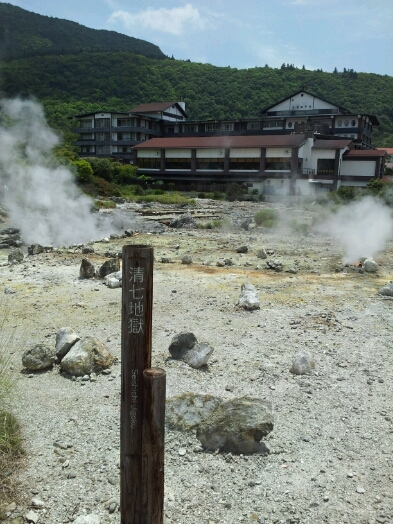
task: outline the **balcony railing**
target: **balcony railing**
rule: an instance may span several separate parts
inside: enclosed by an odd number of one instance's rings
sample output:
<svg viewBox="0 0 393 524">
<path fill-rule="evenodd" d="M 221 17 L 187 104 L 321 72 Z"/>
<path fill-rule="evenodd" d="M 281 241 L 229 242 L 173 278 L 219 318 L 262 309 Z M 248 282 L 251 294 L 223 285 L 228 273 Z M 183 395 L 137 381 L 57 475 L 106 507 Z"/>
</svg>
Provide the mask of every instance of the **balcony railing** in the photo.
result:
<svg viewBox="0 0 393 524">
<path fill-rule="evenodd" d="M 316 109 L 312 110 L 301 109 L 297 110 L 273 111 L 268 111 L 266 114 L 267 117 L 274 116 L 280 116 L 284 117 L 293 116 L 301 116 L 324 115 L 331 115 L 340 114 L 339 109 Z"/>
</svg>

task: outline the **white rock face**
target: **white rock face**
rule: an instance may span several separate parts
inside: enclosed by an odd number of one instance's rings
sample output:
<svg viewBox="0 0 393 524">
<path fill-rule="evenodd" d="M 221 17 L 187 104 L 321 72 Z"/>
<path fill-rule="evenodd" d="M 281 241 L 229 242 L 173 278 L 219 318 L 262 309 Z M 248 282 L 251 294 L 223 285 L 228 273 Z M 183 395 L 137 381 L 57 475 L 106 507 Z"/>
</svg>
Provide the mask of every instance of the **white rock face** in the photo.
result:
<svg viewBox="0 0 393 524">
<path fill-rule="evenodd" d="M 247 282 L 242 284 L 241 289 L 241 294 L 238 301 L 238 305 L 243 308 L 247 310 L 254 310 L 260 308 L 260 301 L 257 295 L 256 288 L 250 283 Z"/>
<path fill-rule="evenodd" d="M 56 338 L 56 356 L 61 360 L 68 352 L 71 348 L 80 338 L 73 330 L 72 328 L 68 327 L 64 327 L 57 331 Z"/>
<path fill-rule="evenodd" d="M 207 364 L 209 359 L 212 354 L 214 350 L 209 344 L 205 343 L 198 343 L 184 356 L 183 360 L 187 363 L 193 368 L 197 369 Z"/>
<path fill-rule="evenodd" d="M 166 419 L 168 427 L 179 430 L 190 430 L 199 426 L 203 420 L 207 419 L 214 410 L 221 404 L 222 400 L 210 395 L 202 395 L 191 393 L 183 393 L 185 394 L 168 399 L 166 403 Z"/>
<path fill-rule="evenodd" d="M 90 514 L 88 515 L 82 516 L 78 516 L 73 522 L 73 524 L 100 524 L 100 519 L 98 515 Z"/>
</svg>

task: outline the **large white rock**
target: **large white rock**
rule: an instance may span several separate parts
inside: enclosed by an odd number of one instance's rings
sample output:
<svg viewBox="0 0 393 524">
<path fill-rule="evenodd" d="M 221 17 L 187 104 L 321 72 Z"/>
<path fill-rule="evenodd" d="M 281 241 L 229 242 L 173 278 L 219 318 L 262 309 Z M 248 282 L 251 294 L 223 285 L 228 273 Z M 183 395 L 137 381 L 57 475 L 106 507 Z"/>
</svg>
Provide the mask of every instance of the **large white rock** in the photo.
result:
<svg viewBox="0 0 393 524">
<path fill-rule="evenodd" d="M 206 343 L 197 343 L 193 348 L 189 350 L 183 358 L 184 361 L 194 368 L 197 369 L 207 364 L 210 357 L 214 351 L 213 347 Z"/>
<path fill-rule="evenodd" d="M 312 356 L 308 352 L 302 351 L 294 355 L 291 368 L 290 367 L 290 372 L 297 375 L 302 375 L 311 373 L 315 367 L 315 362 Z"/>
<path fill-rule="evenodd" d="M 112 363 L 114 358 L 105 345 L 105 344 L 96 338 L 91 336 L 88 336 L 76 342 L 62 360 L 60 365 L 62 369 L 69 374 L 75 376 L 80 376 L 89 375 L 92 373 L 98 373 L 105 369 L 109 368 Z"/>
<path fill-rule="evenodd" d="M 369 258 L 371 259 L 366 259 L 363 264 L 363 265 L 365 272 L 373 273 L 378 271 L 378 265 L 373 259 Z"/>
<path fill-rule="evenodd" d="M 250 283 L 247 282 L 242 284 L 241 289 L 241 293 L 238 301 L 238 305 L 243 308 L 247 310 L 254 310 L 260 308 L 260 301 L 257 295 L 256 288 Z"/>
<path fill-rule="evenodd" d="M 56 357 L 60 360 L 66 355 L 71 348 L 80 338 L 73 330 L 72 328 L 68 327 L 64 327 L 59 329 L 56 335 Z"/>
</svg>

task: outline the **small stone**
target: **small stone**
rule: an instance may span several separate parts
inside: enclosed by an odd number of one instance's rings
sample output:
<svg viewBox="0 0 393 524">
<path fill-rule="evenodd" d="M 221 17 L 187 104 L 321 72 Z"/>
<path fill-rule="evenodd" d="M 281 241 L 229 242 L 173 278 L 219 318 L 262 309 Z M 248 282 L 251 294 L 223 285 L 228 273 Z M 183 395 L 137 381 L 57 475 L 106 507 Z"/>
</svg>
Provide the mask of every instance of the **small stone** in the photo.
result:
<svg viewBox="0 0 393 524">
<path fill-rule="evenodd" d="M 189 265 L 193 264 L 192 263 L 192 257 L 189 255 L 184 255 L 182 258 L 182 264 Z"/>
<path fill-rule="evenodd" d="M 35 507 L 36 508 L 41 508 L 45 507 L 45 503 L 40 499 L 35 497 L 31 501 L 31 506 Z"/>
<path fill-rule="evenodd" d="M 39 519 L 39 515 L 33 511 L 31 509 L 25 516 L 27 522 L 32 522 L 35 524 L 37 523 Z"/>
<path fill-rule="evenodd" d="M 363 487 L 359 486 L 358 486 L 356 490 L 356 492 L 360 494 L 364 494 L 365 493 L 365 489 Z"/>
<path fill-rule="evenodd" d="M 185 456 L 187 452 L 188 451 L 184 448 L 181 448 L 178 450 L 178 454 L 181 456 Z"/>
</svg>

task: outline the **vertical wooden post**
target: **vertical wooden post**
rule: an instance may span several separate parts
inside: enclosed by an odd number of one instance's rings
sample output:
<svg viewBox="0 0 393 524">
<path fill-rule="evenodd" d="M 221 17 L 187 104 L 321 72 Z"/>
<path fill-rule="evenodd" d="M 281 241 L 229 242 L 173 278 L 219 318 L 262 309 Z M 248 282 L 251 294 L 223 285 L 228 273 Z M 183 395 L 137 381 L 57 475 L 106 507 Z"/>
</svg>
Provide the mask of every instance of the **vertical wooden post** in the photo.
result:
<svg viewBox="0 0 393 524">
<path fill-rule="evenodd" d="M 146 369 L 143 373 L 144 383 L 144 406 L 143 429 L 143 470 L 142 474 L 143 478 L 143 509 L 142 524 L 163 524 L 164 482 L 164 450 L 165 416 L 166 378 L 166 372 L 159 368 Z"/>
<path fill-rule="evenodd" d="M 142 524 L 142 438 L 144 394 L 143 379 L 143 371 L 151 366 L 152 327 L 153 267 L 154 256 L 152 247 L 139 245 L 123 246 L 122 257 L 122 317 L 121 354 L 122 368 L 121 391 L 120 459 L 121 473 L 120 485 L 121 491 L 120 503 L 121 515 L 121 524 Z"/>
</svg>

